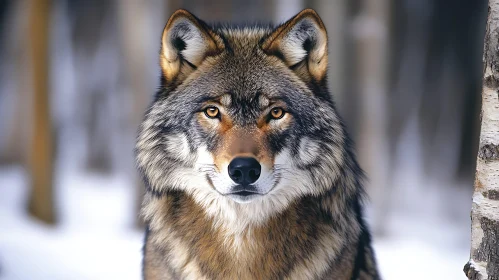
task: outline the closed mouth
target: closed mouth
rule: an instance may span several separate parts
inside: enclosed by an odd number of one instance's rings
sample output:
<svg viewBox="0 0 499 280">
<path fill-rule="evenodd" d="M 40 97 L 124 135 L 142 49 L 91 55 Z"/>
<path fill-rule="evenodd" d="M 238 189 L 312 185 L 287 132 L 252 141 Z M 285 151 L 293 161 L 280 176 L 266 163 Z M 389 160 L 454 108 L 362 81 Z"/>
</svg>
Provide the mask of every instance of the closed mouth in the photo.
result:
<svg viewBox="0 0 499 280">
<path fill-rule="evenodd" d="M 245 196 L 256 195 L 260 195 L 260 193 L 248 191 L 244 190 L 245 191 L 241 191 L 229 193 L 229 195 L 234 195 L 243 196 L 247 197 Z"/>
</svg>

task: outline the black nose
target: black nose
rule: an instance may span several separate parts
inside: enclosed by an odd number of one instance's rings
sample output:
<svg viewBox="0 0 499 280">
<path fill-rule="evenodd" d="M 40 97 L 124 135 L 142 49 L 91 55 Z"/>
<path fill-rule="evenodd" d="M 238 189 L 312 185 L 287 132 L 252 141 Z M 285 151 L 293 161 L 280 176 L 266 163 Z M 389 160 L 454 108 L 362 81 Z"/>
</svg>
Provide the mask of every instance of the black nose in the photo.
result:
<svg viewBox="0 0 499 280">
<path fill-rule="evenodd" d="M 261 170 L 261 166 L 257 160 L 253 158 L 249 157 L 237 157 L 231 161 L 228 167 L 228 172 L 230 177 L 235 183 L 240 184 L 246 185 L 251 184 L 257 181 L 260 176 Z"/>
</svg>

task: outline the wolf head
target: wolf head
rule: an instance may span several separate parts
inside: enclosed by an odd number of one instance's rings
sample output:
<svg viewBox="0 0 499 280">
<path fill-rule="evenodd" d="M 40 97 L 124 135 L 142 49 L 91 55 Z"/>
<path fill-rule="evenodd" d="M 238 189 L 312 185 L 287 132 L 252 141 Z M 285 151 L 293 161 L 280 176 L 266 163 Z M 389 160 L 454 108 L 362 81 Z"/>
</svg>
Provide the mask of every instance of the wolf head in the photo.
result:
<svg viewBox="0 0 499 280">
<path fill-rule="evenodd" d="M 172 14 L 165 28 L 161 39 L 160 63 L 162 71 L 162 85 L 142 124 L 136 147 L 138 168 L 143 173 L 149 193 L 161 195 L 173 190 L 185 192 L 206 209 L 207 213 L 233 219 L 241 218 L 257 222 L 285 208 L 302 196 L 320 195 L 333 189 L 340 174 L 349 163 L 345 132 L 334 107 L 326 85 L 327 59 L 327 35 L 323 23 L 314 10 L 306 9 L 276 28 L 257 26 L 234 27 L 224 26 L 210 26 L 183 9 Z"/>
</svg>

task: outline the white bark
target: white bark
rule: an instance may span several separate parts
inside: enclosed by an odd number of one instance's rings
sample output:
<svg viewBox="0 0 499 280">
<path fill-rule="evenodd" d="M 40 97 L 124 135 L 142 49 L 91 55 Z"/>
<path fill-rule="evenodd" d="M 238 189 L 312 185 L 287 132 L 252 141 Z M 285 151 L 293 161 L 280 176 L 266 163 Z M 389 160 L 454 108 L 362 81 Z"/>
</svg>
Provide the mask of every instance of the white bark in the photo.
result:
<svg viewBox="0 0 499 280">
<path fill-rule="evenodd" d="M 490 0 L 486 34 L 484 44 L 484 72 L 482 98 L 480 145 L 478 154 L 471 216 L 472 222 L 472 234 L 470 260 L 465 266 L 464 271 L 469 279 L 475 280 L 499 280 L 499 274 L 499 97 L 499 42 L 499 0 Z"/>
</svg>

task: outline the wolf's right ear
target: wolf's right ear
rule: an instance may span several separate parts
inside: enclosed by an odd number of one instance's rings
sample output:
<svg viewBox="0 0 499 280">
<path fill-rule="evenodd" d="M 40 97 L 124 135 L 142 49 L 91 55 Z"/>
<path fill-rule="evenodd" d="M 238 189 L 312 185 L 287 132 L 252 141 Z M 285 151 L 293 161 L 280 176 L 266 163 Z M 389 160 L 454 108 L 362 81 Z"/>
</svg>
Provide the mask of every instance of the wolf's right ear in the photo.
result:
<svg viewBox="0 0 499 280">
<path fill-rule="evenodd" d="M 202 21 L 198 19 L 188 11 L 180 9 L 173 14 L 168 21 L 164 29 L 162 36 L 162 42 L 160 56 L 160 63 L 163 75 L 168 84 L 177 83 L 182 81 L 203 62 L 206 57 L 220 54 L 224 48 L 223 40 Z"/>
<path fill-rule="evenodd" d="M 318 82 L 322 81 L 326 76 L 328 56 L 327 51 L 327 35 L 325 27 L 322 21 L 316 12 L 311 9 L 305 9 L 289 20 L 275 29 L 261 44 L 263 51 L 268 54 L 281 58 L 287 66 L 294 70 L 296 74 L 306 81 L 314 80 Z"/>
</svg>

